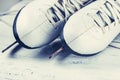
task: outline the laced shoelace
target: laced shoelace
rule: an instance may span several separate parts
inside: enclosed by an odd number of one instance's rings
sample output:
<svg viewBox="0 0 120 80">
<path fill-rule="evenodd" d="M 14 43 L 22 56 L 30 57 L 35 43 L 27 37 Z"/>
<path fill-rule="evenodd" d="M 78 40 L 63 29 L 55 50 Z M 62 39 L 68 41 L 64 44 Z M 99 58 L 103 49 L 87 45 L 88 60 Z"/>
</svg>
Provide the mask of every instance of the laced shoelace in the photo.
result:
<svg viewBox="0 0 120 80">
<path fill-rule="evenodd" d="M 119 2 L 116 0 L 106 0 L 106 3 L 105 1 L 104 6 L 100 7 L 98 11 L 97 11 L 95 16 L 93 13 L 93 16 L 90 12 L 88 15 L 92 18 L 94 22 L 97 27 L 100 27 L 103 32 L 104 33 L 105 33 L 105 29 L 107 25 L 108 27 L 106 28 L 110 28 L 110 26 L 109 25 L 114 22 L 114 25 L 112 26 L 114 26 L 119 23 L 120 23 L 120 2 Z"/>
<path fill-rule="evenodd" d="M 51 8 L 48 9 L 46 15 L 49 21 L 53 24 L 54 24 L 59 21 L 63 20 L 67 21 L 67 20 L 70 16 L 71 15 L 75 12 L 79 10 L 81 8 L 85 6 L 91 2 L 96 0 L 58 0 L 58 2 L 54 4 Z"/>
<path fill-rule="evenodd" d="M 99 15 L 99 19 L 97 15 L 97 17 L 89 14 L 89 15 L 93 20 L 96 26 L 102 28 L 100 29 L 104 32 L 102 33 L 105 33 L 105 29 L 107 25 L 109 29 L 110 26 L 108 26 L 112 23 L 114 23 L 113 27 L 114 26 L 117 24 L 120 24 L 120 1 L 118 0 L 105 0 L 107 1 L 103 4 L 106 5 L 104 7 L 100 7 L 99 11 L 95 14 Z M 110 44 L 109 46 L 115 48 L 120 49 L 120 47 Z M 119 41 L 114 41 L 114 40 L 111 42 L 116 43 L 120 43 Z"/>
</svg>

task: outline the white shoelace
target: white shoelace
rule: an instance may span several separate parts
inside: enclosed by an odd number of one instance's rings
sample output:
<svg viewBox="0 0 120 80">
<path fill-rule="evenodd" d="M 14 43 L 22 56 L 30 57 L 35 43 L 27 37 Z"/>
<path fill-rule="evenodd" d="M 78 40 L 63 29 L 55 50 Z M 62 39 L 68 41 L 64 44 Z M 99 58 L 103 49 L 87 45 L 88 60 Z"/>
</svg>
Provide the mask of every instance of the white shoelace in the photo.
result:
<svg viewBox="0 0 120 80">
<path fill-rule="evenodd" d="M 66 21 L 70 16 L 71 15 L 75 12 L 79 10 L 81 8 L 85 6 L 91 2 L 96 0 L 59 0 L 58 2 L 54 4 L 51 8 L 48 9 L 46 15 L 49 21 L 53 24 L 54 24 L 59 21 L 64 20 Z"/>
<path fill-rule="evenodd" d="M 120 2 L 117 0 L 106 0 L 106 3 L 105 1 L 104 6 L 101 6 L 98 11 L 97 11 L 95 15 L 91 13 L 89 13 L 89 15 L 93 20 L 96 26 L 101 28 L 103 32 L 104 33 L 105 33 L 105 29 L 107 25 L 108 27 L 106 28 L 109 28 L 109 25 L 112 23 L 114 23 L 113 27 L 114 26 L 119 23 L 120 23 Z"/>
<path fill-rule="evenodd" d="M 113 27 L 114 26 L 117 24 L 120 24 L 120 0 L 105 0 L 106 2 L 105 1 L 104 6 L 100 7 L 97 13 L 96 14 L 100 16 L 90 15 L 91 13 L 89 15 L 94 21 L 94 22 L 96 26 L 101 28 L 103 32 L 104 33 L 105 33 L 105 29 L 107 25 L 109 29 L 110 26 L 109 25 L 113 23 L 114 23 Z M 117 49 L 120 49 L 120 47 L 110 44 L 109 46 Z M 119 41 L 115 42 L 117 41 L 113 41 L 111 42 L 120 44 L 120 42 Z"/>
</svg>

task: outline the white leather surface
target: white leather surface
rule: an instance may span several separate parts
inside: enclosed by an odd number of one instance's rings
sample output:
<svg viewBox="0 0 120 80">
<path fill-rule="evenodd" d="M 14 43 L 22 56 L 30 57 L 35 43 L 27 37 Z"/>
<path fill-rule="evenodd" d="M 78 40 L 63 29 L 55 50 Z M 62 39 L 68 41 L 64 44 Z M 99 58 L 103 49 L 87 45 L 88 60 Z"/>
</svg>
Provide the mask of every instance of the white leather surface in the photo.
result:
<svg viewBox="0 0 120 80">
<path fill-rule="evenodd" d="M 53 46 L 50 45 L 45 48 L 38 49 L 32 50 L 26 49 L 21 47 L 17 44 L 15 45 L 4 53 L 2 53 L 0 52 L 0 80 L 120 80 L 120 50 L 115 48 L 109 47 L 100 53 L 96 55 L 87 57 L 82 56 L 78 56 L 74 55 L 70 52 L 67 50 L 65 50 L 59 54 L 59 55 L 52 59 L 50 59 L 48 58 L 50 54 L 54 51 L 57 46 L 53 45 Z M 0 17 L 3 21 L 0 21 L 0 51 L 8 46 L 10 44 L 15 41 L 12 31 L 12 26 L 8 26 L 6 23 L 5 25 L 4 21 L 11 25 L 14 17 L 14 15 L 7 15 L 3 17 Z M 115 39 L 118 40 L 119 40 L 119 36 Z M 120 44 L 113 44 L 119 46 L 120 46 Z M 25 4 L 25 2 L 21 3 L 24 4 Z"/>
</svg>

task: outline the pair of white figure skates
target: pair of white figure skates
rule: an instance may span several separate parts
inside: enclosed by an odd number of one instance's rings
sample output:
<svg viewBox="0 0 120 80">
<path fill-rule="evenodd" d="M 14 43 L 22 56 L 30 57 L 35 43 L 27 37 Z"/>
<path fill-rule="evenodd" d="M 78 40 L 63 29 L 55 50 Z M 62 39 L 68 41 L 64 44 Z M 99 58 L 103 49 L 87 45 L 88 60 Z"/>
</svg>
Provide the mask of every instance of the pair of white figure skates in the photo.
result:
<svg viewBox="0 0 120 80">
<path fill-rule="evenodd" d="M 120 30 L 120 0 L 59 0 L 52 2 L 48 0 L 45 1 L 35 0 L 30 3 L 21 9 L 16 16 L 13 26 L 13 32 L 16 40 L 13 44 L 17 42 L 21 45 L 26 48 L 33 49 L 42 47 L 50 43 L 57 38 L 57 37 L 61 35 L 62 36 L 61 40 L 65 42 L 65 43 L 70 49 L 79 54 L 88 55 L 95 54 L 101 51 L 107 47 L 115 37 L 119 34 Z M 2 51 L 4 52 L 6 49 Z"/>
</svg>

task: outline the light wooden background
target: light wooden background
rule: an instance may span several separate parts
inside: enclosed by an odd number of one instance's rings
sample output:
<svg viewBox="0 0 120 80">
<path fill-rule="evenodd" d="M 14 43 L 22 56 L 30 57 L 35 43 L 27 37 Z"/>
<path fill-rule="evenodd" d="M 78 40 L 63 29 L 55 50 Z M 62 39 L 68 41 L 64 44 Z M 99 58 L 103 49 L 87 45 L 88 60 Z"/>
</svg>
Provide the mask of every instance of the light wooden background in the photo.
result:
<svg viewBox="0 0 120 80">
<path fill-rule="evenodd" d="M 57 46 L 55 46 L 55 44 L 47 46 L 47 47 L 39 49 L 31 50 L 26 49 L 21 47 L 17 44 L 4 53 L 0 53 L 0 80 L 120 80 L 120 50 L 110 47 L 106 48 L 105 50 L 100 53 L 96 55 L 87 57 L 83 56 L 78 56 L 74 55 L 70 52 L 65 50 L 66 51 L 61 52 L 59 55 L 52 59 L 50 59 L 48 58 L 51 53 L 53 52 L 55 47 L 59 47 Z M 2 17 L 0 17 L 0 51 L 6 47 L 10 44 L 15 40 L 12 31 L 12 23 L 15 16 L 16 12 Z M 12 8 L 11 7 L 11 11 L 15 10 L 19 10 L 21 7 L 29 2 L 30 1 L 26 0 L 19 3 Z M 115 39 L 119 41 L 119 36 Z M 120 44 L 113 44 L 119 46 L 120 46 Z"/>
</svg>

